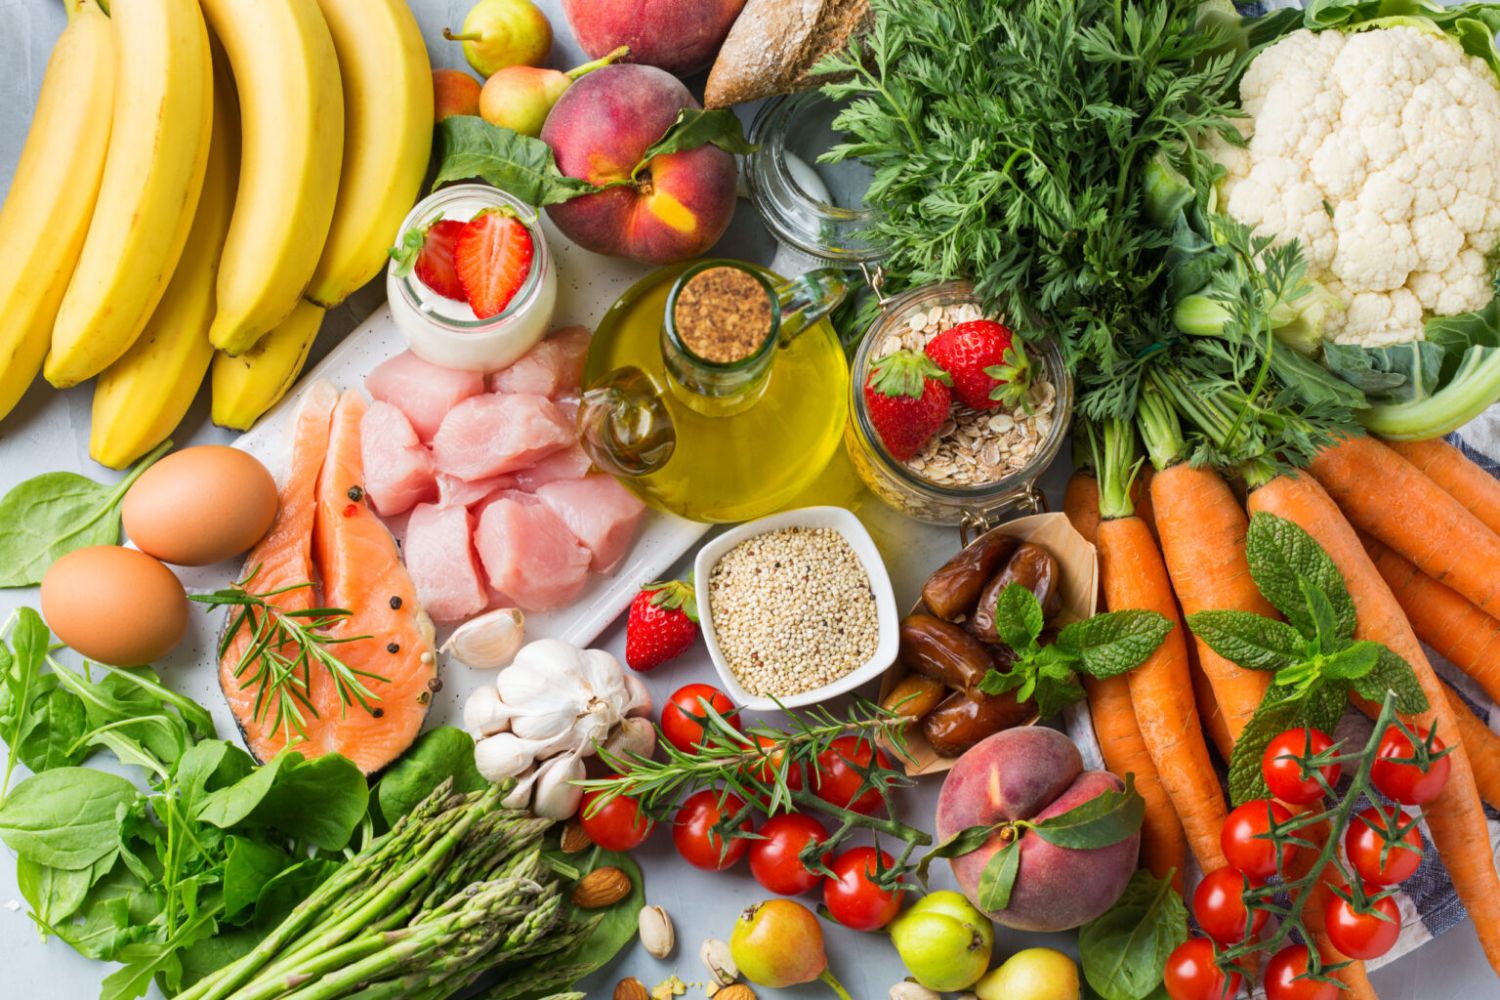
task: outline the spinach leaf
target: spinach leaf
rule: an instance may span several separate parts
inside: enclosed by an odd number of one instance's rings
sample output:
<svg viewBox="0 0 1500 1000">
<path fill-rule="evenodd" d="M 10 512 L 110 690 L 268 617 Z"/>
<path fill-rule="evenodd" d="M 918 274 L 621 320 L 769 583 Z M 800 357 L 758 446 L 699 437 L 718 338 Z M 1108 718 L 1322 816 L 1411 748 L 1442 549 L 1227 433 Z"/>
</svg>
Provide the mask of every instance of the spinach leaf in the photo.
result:
<svg viewBox="0 0 1500 1000">
<path fill-rule="evenodd" d="M 474 741 L 465 731 L 449 726 L 443 726 L 424 734 L 414 746 L 384 774 L 375 790 L 379 811 L 388 824 L 393 824 L 425 798 L 444 780 L 452 778 L 454 791 L 464 793 L 482 789 L 487 782 L 478 772 L 474 762 Z"/>
<path fill-rule="evenodd" d="M 118 815 L 141 797 L 133 783 L 110 773 L 79 767 L 63 767 L 35 775 L 20 783 L 0 807 L 0 838 L 17 853 L 39 863 L 62 868 L 86 868 L 118 848 Z"/>
<path fill-rule="evenodd" d="M 271 761 L 230 785 L 208 793 L 197 803 L 195 818 L 223 829 L 239 826 L 268 826 L 327 850 L 343 849 L 368 808 L 368 787 L 362 773 L 351 762 L 339 755 L 328 755 L 308 762 L 296 751 L 284 751 Z"/>
<path fill-rule="evenodd" d="M 75 913 L 82 904 L 94 882 L 105 874 L 116 861 L 116 855 L 112 853 L 88 868 L 64 869 L 41 864 L 23 856 L 17 858 L 16 875 L 17 885 L 39 922 L 44 926 L 54 925 Z"/>
<path fill-rule="evenodd" d="M 232 835 L 226 838 L 226 855 L 223 878 L 224 916 L 230 920 L 242 912 L 253 908 L 263 892 L 274 878 L 293 864 L 291 856 L 273 844 L 262 843 L 243 836 Z"/>
<path fill-rule="evenodd" d="M 116 865 L 91 888 L 78 912 L 80 919 L 55 925 L 51 928 L 58 936 L 85 957 L 98 960 L 113 960 L 118 951 L 128 943 L 145 935 L 150 924 L 161 911 L 155 896 L 140 877 L 124 865 Z"/>
<path fill-rule="evenodd" d="M 483 179 L 527 204 L 539 207 L 563 202 L 600 189 L 585 181 L 565 176 L 557 166 L 553 152 L 545 142 L 490 123 L 479 117 L 458 115 L 445 118 L 438 127 L 440 165 L 432 186 L 433 190 L 445 184 L 475 178 Z"/>
<path fill-rule="evenodd" d="M 33 608 L 23 607 L 18 611 L 9 646 L 0 641 L 0 668 L 3 672 L 5 703 L 4 732 L 8 753 L 3 779 L 0 783 L 0 802 L 6 796 L 15 762 L 20 758 L 19 748 L 30 724 L 30 710 L 50 642 L 50 632 L 39 614 Z"/>
<path fill-rule="evenodd" d="M 41 678 L 25 719 L 23 729 L 13 752 L 34 774 L 60 767 L 77 765 L 87 756 L 86 750 L 78 745 L 89 728 L 82 701 L 68 691 L 60 689 L 54 676 L 46 675 Z"/>
<path fill-rule="evenodd" d="M 596 848 L 580 868 L 580 876 L 602 867 L 615 867 L 625 872 L 632 881 L 631 893 L 609 908 L 577 913 L 573 919 L 598 921 L 589 935 L 574 948 L 549 958 L 549 964 L 569 968 L 580 979 L 607 964 L 637 936 L 640 909 L 645 905 L 644 876 L 629 853 L 604 851 Z"/>
<path fill-rule="evenodd" d="M 1188 937 L 1187 912 L 1180 895 L 1173 889 L 1170 879 L 1156 879 L 1148 871 L 1136 871 L 1121 898 L 1109 910 L 1080 929 L 1079 938 L 1081 964 L 1086 981 L 1105 1000 L 1141 1000 L 1152 995 L 1161 984 L 1168 955 Z"/>
<path fill-rule="evenodd" d="M 89 546 L 118 544 L 120 537 L 120 504 L 126 492 L 145 470 L 172 447 L 168 440 L 140 461 L 118 484 L 106 485 L 70 472 L 49 472 L 20 483 L 0 500 L 0 588 L 35 586 L 55 560 L 68 553 Z"/>
</svg>

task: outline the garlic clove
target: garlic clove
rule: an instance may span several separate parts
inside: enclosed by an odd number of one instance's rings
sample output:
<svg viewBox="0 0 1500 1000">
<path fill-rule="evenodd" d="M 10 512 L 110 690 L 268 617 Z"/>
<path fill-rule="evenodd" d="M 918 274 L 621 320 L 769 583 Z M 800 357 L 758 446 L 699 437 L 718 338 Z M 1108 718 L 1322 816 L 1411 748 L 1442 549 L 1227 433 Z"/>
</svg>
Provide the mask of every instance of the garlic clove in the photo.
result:
<svg viewBox="0 0 1500 1000">
<path fill-rule="evenodd" d="M 525 625 L 523 611 L 508 608 L 495 610 L 470 620 L 459 626 L 441 649 L 469 667 L 479 669 L 496 669 L 510 664 L 524 643 Z"/>
<path fill-rule="evenodd" d="M 590 699 L 588 691 L 581 685 L 573 683 L 530 664 L 522 665 L 519 661 L 497 674 L 495 685 L 501 700 L 517 714 L 538 714 L 558 712 L 575 717 L 588 711 Z"/>
<path fill-rule="evenodd" d="M 568 706 L 518 713 L 511 719 L 511 730 L 521 738 L 534 741 L 549 741 L 566 733 L 574 727 L 579 715 Z"/>
<path fill-rule="evenodd" d="M 587 776 L 581 754 L 576 753 L 555 758 L 544 763 L 538 769 L 534 793 L 533 810 L 540 817 L 561 821 L 572 817 L 578 810 L 584 789 L 572 783 L 583 780 Z"/>
<path fill-rule="evenodd" d="M 629 698 L 622 714 L 633 717 L 646 717 L 651 715 L 653 710 L 653 700 L 650 690 L 634 672 L 626 672 L 624 676 L 624 683 L 629 693 Z"/>
<path fill-rule="evenodd" d="M 516 784 L 512 789 L 501 801 L 501 805 L 507 809 L 520 810 L 526 809 L 529 805 L 540 768 L 533 766 L 517 777 Z"/>
<path fill-rule="evenodd" d="M 651 758 L 656 748 L 656 729 L 649 720 L 644 718 L 635 717 L 623 720 L 601 747 L 620 761 L 620 766 L 628 766 L 631 762 L 626 754 L 633 754 L 645 758 Z"/>
<path fill-rule="evenodd" d="M 463 712 L 463 726 L 477 742 L 485 738 L 507 730 L 510 725 L 511 713 L 501 699 L 497 690 L 491 685 L 484 685 L 473 692 L 465 702 Z"/>
<path fill-rule="evenodd" d="M 589 684 L 595 696 L 609 702 L 615 706 L 620 715 L 624 715 L 629 698 L 624 681 L 624 672 L 618 660 L 606 651 L 595 649 L 583 651 L 582 658 Z"/>
<path fill-rule="evenodd" d="M 590 755 L 594 753 L 597 745 L 603 743 L 620 720 L 609 705 L 600 701 L 594 705 L 590 711 L 578 717 L 572 727 L 577 739 L 577 745 Z"/>
<path fill-rule="evenodd" d="M 540 639 L 527 644 L 518 652 L 509 670 L 520 668 L 532 671 L 554 683 L 565 683 L 587 694 L 588 682 L 587 672 L 582 661 L 582 650 L 564 641 L 555 639 Z"/>
<path fill-rule="evenodd" d="M 498 733 L 475 743 L 475 765 L 480 774 L 492 783 L 519 775 L 535 761 L 534 745 L 519 738 L 513 733 Z"/>
</svg>

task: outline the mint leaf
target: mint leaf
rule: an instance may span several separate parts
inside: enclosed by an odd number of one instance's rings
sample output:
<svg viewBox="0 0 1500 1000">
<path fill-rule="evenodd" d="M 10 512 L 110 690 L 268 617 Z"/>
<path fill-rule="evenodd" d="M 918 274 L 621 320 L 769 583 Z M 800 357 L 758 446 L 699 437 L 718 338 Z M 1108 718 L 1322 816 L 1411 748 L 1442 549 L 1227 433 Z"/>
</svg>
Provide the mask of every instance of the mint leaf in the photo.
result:
<svg viewBox="0 0 1500 1000">
<path fill-rule="evenodd" d="M 1171 952 L 1188 938 L 1188 914 L 1181 895 L 1174 890 L 1170 879 L 1155 879 L 1147 870 L 1136 871 L 1119 900 L 1109 910 L 1079 930 L 1080 960 L 1085 979 L 1102 1000 L 1139 1000 L 1152 995 L 1162 982 L 1166 963 Z"/>
<path fill-rule="evenodd" d="M 1133 775 L 1126 773 L 1124 789 L 1108 791 L 1065 812 L 1031 823 L 1031 831 L 1052 845 L 1074 849 L 1095 849 L 1119 843 L 1139 831 L 1144 820 L 1145 802 L 1135 788 Z"/>
<path fill-rule="evenodd" d="M 685 108 L 679 114 L 677 119 L 656 142 L 645 150 L 640 162 L 632 172 L 632 179 L 637 178 L 653 157 L 683 152 L 711 144 L 729 153 L 744 155 L 755 152 L 759 147 L 745 139 L 740 120 L 732 110 L 720 109 L 709 111 L 693 108 Z"/>
<path fill-rule="evenodd" d="M 1339 624 L 1331 601 L 1325 592 L 1304 576 L 1297 581 L 1314 629 L 1314 639 L 1320 651 L 1330 651 L 1336 648 L 1340 641 L 1349 638 L 1340 634 Z"/>
<path fill-rule="evenodd" d="M 1064 627 L 1059 634 L 1057 645 L 1076 656 L 1081 671 L 1097 678 L 1116 676 L 1139 666 L 1157 650 L 1174 626 L 1170 620 L 1157 612 L 1145 610 L 1126 610 L 1102 614 Z"/>
<path fill-rule="evenodd" d="M 1386 648 L 1380 644 L 1367 640 L 1354 643 L 1325 658 L 1322 665 L 1322 673 L 1325 678 L 1336 680 L 1354 680 L 1366 675 L 1375 667 L 1381 652 Z"/>
<path fill-rule="evenodd" d="M 1076 660 L 1055 644 L 1047 647 L 1032 646 L 1016 659 L 1005 673 L 991 668 L 977 686 L 983 694 L 996 695 L 1014 691 L 1017 702 L 1033 701 L 1040 717 L 1047 717 L 1084 698 L 1086 694 L 1075 672 Z"/>
<path fill-rule="evenodd" d="M 1262 702 L 1234 745 L 1229 764 L 1228 782 L 1231 801 L 1236 805 L 1255 799 L 1270 797 L 1261 766 L 1262 758 L 1271 741 L 1282 732 L 1299 724 L 1302 713 L 1301 702 L 1295 699 L 1277 699 L 1273 691 Z"/>
<path fill-rule="evenodd" d="M 1286 623 L 1249 612 L 1229 610 L 1210 610 L 1188 615 L 1188 626 L 1195 635 L 1200 638 L 1218 655 L 1246 669 L 1276 671 L 1300 662 L 1305 658 L 1304 641 L 1296 629 Z"/>
<path fill-rule="evenodd" d="M 995 617 L 995 629 L 1000 638 L 1017 653 L 1025 652 L 1040 635 L 1045 625 L 1044 615 L 1041 605 L 1032 591 L 1018 583 L 1012 583 L 1002 590 L 997 601 Z"/>
<path fill-rule="evenodd" d="M 998 912 L 1008 907 L 1020 863 L 1019 840 L 1013 840 L 1005 845 L 993 855 L 982 871 L 978 889 L 980 908 L 988 912 Z"/>
<path fill-rule="evenodd" d="M 1261 511 L 1252 517 L 1247 534 L 1246 551 L 1252 576 L 1263 595 L 1309 640 L 1317 635 L 1317 624 L 1310 613 L 1301 581 L 1305 580 L 1325 595 L 1332 610 L 1334 633 L 1343 638 L 1353 637 L 1356 623 L 1355 609 L 1342 577 L 1333 561 L 1309 534 L 1293 522 Z"/>
<path fill-rule="evenodd" d="M 1414 714 L 1427 711 L 1430 707 L 1429 701 L 1413 669 L 1401 656 L 1382 646 L 1373 668 L 1366 674 L 1353 680 L 1352 685 L 1360 696 L 1378 704 L 1383 701 L 1388 690 L 1396 694 L 1395 706 L 1398 712 L 1405 714 Z"/>
<path fill-rule="evenodd" d="M 542 206 L 564 202 L 602 189 L 585 181 L 565 176 L 557 166 L 552 149 L 545 142 L 490 123 L 477 116 L 450 116 L 439 124 L 439 167 L 431 189 L 453 182 L 481 178 L 529 205 Z"/>
<path fill-rule="evenodd" d="M 1340 681 L 1325 681 L 1313 685 L 1302 698 L 1301 724 L 1331 733 L 1348 708 L 1348 683 Z"/>
</svg>

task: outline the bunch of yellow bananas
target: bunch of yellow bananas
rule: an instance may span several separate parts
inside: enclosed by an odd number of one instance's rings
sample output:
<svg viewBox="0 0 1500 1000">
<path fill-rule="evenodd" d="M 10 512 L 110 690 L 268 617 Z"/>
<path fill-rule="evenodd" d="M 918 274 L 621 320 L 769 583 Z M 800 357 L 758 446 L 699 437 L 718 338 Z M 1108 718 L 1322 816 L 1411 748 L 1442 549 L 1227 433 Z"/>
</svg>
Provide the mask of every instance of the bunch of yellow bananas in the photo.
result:
<svg viewBox="0 0 1500 1000">
<path fill-rule="evenodd" d="M 232 0 L 110 0 L 108 15 L 96 0 L 65 0 L 70 20 L 49 61 L 33 124 L 0 216 L 0 419 L 15 406 L 40 369 L 54 386 L 69 387 L 97 375 L 90 454 L 105 466 L 124 467 L 167 437 L 183 417 L 212 364 L 213 419 L 224 426 L 245 430 L 287 392 L 307 357 L 325 311 L 376 276 L 426 173 L 433 125 L 432 73 L 420 30 L 404 0 L 287 0 L 249 4 Z"/>
</svg>

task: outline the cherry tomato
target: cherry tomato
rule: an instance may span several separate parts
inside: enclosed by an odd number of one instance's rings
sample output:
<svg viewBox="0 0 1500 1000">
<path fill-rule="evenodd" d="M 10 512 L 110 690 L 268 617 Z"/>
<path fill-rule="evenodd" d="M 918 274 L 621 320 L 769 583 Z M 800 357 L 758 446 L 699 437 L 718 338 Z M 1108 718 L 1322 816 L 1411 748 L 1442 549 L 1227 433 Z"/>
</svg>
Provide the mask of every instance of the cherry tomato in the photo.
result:
<svg viewBox="0 0 1500 1000">
<path fill-rule="evenodd" d="M 1440 794 L 1448 778 L 1450 763 L 1446 757 L 1433 760 L 1425 773 L 1414 763 L 1395 763 L 1392 758 L 1410 758 L 1414 756 L 1414 748 L 1411 741 L 1398 727 L 1389 727 L 1377 747 L 1377 759 L 1371 770 L 1371 778 L 1377 789 L 1388 798 L 1406 805 L 1420 805 L 1430 802 Z M 1445 749 L 1445 744 L 1439 739 L 1434 738 L 1432 742 L 1433 753 Z M 1424 741 L 1428 734 L 1426 730 L 1414 730 Z"/>
<path fill-rule="evenodd" d="M 1280 851 L 1279 864 L 1275 845 L 1264 837 L 1270 829 L 1272 819 L 1279 825 L 1291 820 L 1291 813 L 1281 804 L 1271 800 L 1251 800 L 1234 809 L 1228 814 L 1221 833 L 1221 847 L 1226 858 L 1231 866 L 1253 879 L 1266 880 L 1277 874 L 1291 859 L 1295 851 L 1295 845 L 1287 844 Z"/>
<path fill-rule="evenodd" d="M 1242 895 L 1254 884 L 1239 871 L 1227 865 L 1211 872 L 1201 880 L 1193 895 L 1193 912 L 1201 929 L 1222 946 L 1236 945 L 1244 940 L 1248 911 Z M 1252 934 L 1258 935 L 1269 915 L 1266 910 L 1255 910 Z"/>
<path fill-rule="evenodd" d="M 748 853 L 751 873 L 760 885 L 771 892 L 789 896 L 802 894 L 815 887 L 823 877 L 807 869 L 800 857 L 800 853 L 810 841 L 823 842 L 829 835 L 822 823 L 812 817 L 799 814 L 780 814 L 767 820 L 758 833 L 763 838 L 751 841 Z"/>
<path fill-rule="evenodd" d="M 733 866 L 746 852 L 750 842 L 744 838 L 731 838 L 726 847 L 721 836 L 713 829 L 726 818 L 741 814 L 746 808 L 744 801 L 732 794 L 722 794 L 712 789 L 705 789 L 694 794 L 685 801 L 674 819 L 672 832 L 675 846 L 682 858 L 695 867 L 708 871 L 724 870 Z M 748 832 L 754 829 L 752 821 L 748 816 L 738 829 Z"/>
<path fill-rule="evenodd" d="M 874 931 L 886 926 L 899 912 L 904 894 L 901 890 L 885 890 L 876 885 L 877 864 L 882 871 L 895 865 L 892 856 L 882 851 L 877 855 L 875 848 L 862 846 L 849 849 L 828 865 L 837 877 L 826 879 L 824 883 L 824 903 L 834 919 L 845 926 L 858 931 Z"/>
<path fill-rule="evenodd" d="M 1281 949 L 1268 961 L 1264 973 L 1263 986 L 1268 1000 L 1338 1000 L 1341 990 L 1337 985 L 1301 977 L 1305 976 L 1308 967 L 1309 951 L 1306 945 L 1292 944 Z"/>
<path fill-rule="evenodd" d="M 643 843 L 654 829 L 654 822 L 640 811 L 636 800 L 628 796 L 617 796 L 595 811 L 592 804 L 604 794 L 598 791 L 588 791 L 583 796 L 578 814 L 583 830 L 596 845 L 608 851 L 629 851 Z"/>
<path fill-rule="evenodd" d="M 1351 820 L 1345 833 L 1344 846 L 1350 862 L 1361 879 L 1379 885 L 1394 885 L 1411 876 L 1420 865 L 1424 853 L 1420 833 L 1414 825 L 1397 841 L 1388 843 L 1385 832 L 1406 826 L 1411 821 L 1406 813 L 1398 809 L 1387 811 L 1381 807 L 1370 807 L 1355 815 Z"/>
<path fill-rule="evenodd" d="M 751 738 L 764 754 L 761 762 L 747 769 L 752 777 L 770 786 L 774 787 L 777 774 L 782 766 L 783 755 L 775 750 L 776 741 L 769 737 L 761 735 L 752 735 Z M 801 765 L 793 763 L 786 766 L 785 780 L 789 790 L 796 791 L 803 787 L 803 769 Z M 770 796 L 764 796 L 763 801 L 769 805 Z"/>
<path fill-rule="evenodd" d="M 1392 948 L 1399 937 L 1401 922 L 1398 908 L 1393 898 L 1387 897 L 1375 900 L 1369 912 L 1359 913 L 1349 901 L 1335 894 L 1330 894 L 1325 905 L 1325 930 L 1333 947 L 1347 957 L 1362 960 L 1371 960 L 1382 956 Z M 1366 886 L 1366 892 L 1371 895 L 1380 890 L 1378 886 Z"/>
<path fill-rule="evenodd" d="M 1207 937 L 1192 937 L 1172 951 L 1167 961 L 1164 976 L 1164 985 L 1171 1000 L 1231 1000 L 1239 994 L 1243 983 L 1243 978 L 1238 972 L 1227 976 L 1215 963 L 1215 945 Z"/>
<path fill-rule="evenodd" d="M 1299 759 L 1326 752 L 1334 743 L 1324 731 L 1308 728 L 1295 728 L 1282 733 L 1270 742 L 1262 757 L 1262 772 L 1272 795 L 1280 801 L 1293 804 L 1310 804 L 1321 800 L 1325 794 L 1324 786 L 1320 784 L 1315 775 L 1305 772 Z M 1330 765 L 1319 770 L 1330 788 L 1337 782 L 1342 768 L 1338 765 Z"/>
<path fill-rule="evenodd" d="M 695 683 L 684 686 L 674 693 L 663 708 L 661 726 L 663 734 L 676 748 L 685 753 L 694 753 L 705 736 L 705 726 L 701 720 L 706 718 L 700 699 L 709 704 L 736 728 L 740 728 L 738 713 L 730 699 L 721 691 L 708 684 Z"/>
<path fill-rule="evenodd" d="M 864 779 L 863 771 L 869 767 L 873 756 L 881 768 L 891 768 L 891 762 L 885 753 L 872 747 L 871 742 L 852 735 L 837 738 L 818 758 L 817 771 L 813 787 L 818 796 L 833 805 L 867 815 L 876 813 L 883 804 L 880 794 L 873 788 L 854 798 Z"/>
</svg>

